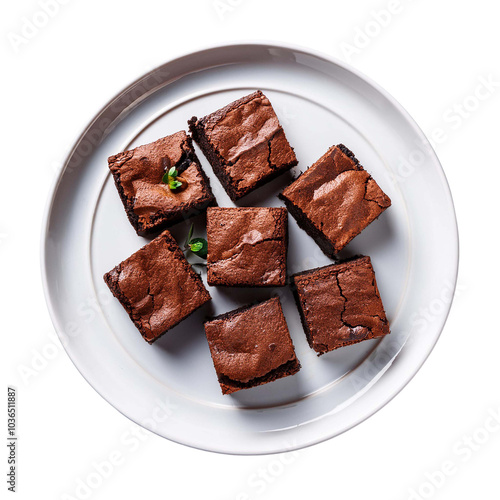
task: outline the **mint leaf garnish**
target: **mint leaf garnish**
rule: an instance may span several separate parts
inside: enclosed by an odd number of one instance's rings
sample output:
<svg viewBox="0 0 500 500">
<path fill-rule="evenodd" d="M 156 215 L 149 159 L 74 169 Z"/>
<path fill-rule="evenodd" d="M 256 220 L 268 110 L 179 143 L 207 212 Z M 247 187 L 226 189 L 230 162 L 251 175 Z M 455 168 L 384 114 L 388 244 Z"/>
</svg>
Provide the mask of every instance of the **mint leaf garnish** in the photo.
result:
<svg viewBox="0 0 500 500">
<path fill-rule="evenodd" d="M 172 191 L 173 190 L 177 189 L 182 186 L 182 182 L 176 180 L 172 180 L 170 181 L 169 182 L 169 187 Z"/>
<path fill-rule="evenodd" d="M 200 241 L 196 241 L 198 242 L 190 243 L 189 246 L 190 246 L 190 250 L 195 253 L 200 251 L 203 247 L 203 243 Z"/>
<path fill-rule="evenodd" d="M 206 240 L 202 238 L 193 238 L 189 243 L 189 247 L 192 253 L 196 254 L 197 255 L 202 258 L 206 258 L 207 257 L 208 249 L 208 245 Z"/>
<path fill-rule="evenodd" d="M 194 224 L 192 224 L 189 230 L 186 240 L 184 250 L 189 251 L 202 258 L 206 258 L 208 251 L 208 244 L 206 239 L 197 237 L 198 238 L 192 238 L 193 233 L 194 229 Z"/>
<path fill-rule="evenodd" d="M 184 186 L 187 186 L 187 181 L 180 176 L 178 176 L 178 170 L 174 167 L 172 167 L 163 175 L 162 180 L 163 183 L 167 184 L 170 190 L 174 191 Z"/>
</svg>

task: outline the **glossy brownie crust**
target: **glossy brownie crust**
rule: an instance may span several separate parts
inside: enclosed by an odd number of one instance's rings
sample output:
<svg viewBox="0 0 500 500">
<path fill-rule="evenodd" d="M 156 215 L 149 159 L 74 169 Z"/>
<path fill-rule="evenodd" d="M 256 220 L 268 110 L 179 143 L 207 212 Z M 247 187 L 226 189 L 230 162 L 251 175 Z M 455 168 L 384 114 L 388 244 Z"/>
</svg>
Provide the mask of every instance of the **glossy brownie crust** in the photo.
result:
<svg viewBox="0 0 500 500">
<path fill-rule="evenodd" d="M 180 248 L 170 233 L 166 230 L 156 238 L 104 275 L 104 279 L 113 294 L 120 302 L 146 341 L 151 344 L 161 336 L 211 299 L 201 279 L 189 264 Z"/>
<path fill-rule="evenodd" d="M 196 215 L 211 205 L 216 204 L 209 181 L 202 168 L 192 146 L 192 140 L 183 130 L 149 144 L 111 156 L 107 161 L 129 220 L 137 233 L 141 235 L 153 233 Z M 173 166 L 188 183 L 186 189 L 173 191 L 162 180 L 164 173 Z"/>
<path fill-rule="evenodd" d="M 369 257 L 361 256 L 345 262 L 308 271 L 292 276 L 292 286 L 304 329 L 310 346 L 320 355 L 338 348 L 389 334 L 390 330 L 375 279 L 375 274 Z"/>
<path fill-rule="evenodd" d="M 262 287 L 269 286 L 284 286 L 286 282 L 287 238 L 287 212 L 285 208 L 257 207 L 240 207 L 236 208 L 209 208 L 207 212 L 207 237 L 208 245 L 207 268 L 207 281 L 209 285 Z"/>
<path fill-rule="evenodd" d="M 239 390 L 258 386 L 298 372 L 300 368 L 300 364 L 296 357 L 293 345 L 279 299 L 276 297 L 252 306 L 247 306 L 216 317 L 205 323 L 205 331 L 209 345 L 214 365 L 223 394 L 229 394 Z"/>
<path fill-rule="evenodd" d="M 351 151 L 342 145 L 332 147 L 315 163 L 282 192 L 279 196 L 285 203 L 290 213 L 297 221 L 298 225 L 308 233 L 328 256 L 332 257 L 391 205 L 391 200 L 381 189 L 369 173 L 365 171 Z"/>
<path fill-rule="evenodd" d="M 214 171 L 231 199 L 235 201 L 296 165 L 297 159 L 287 140 L 283 130 L 269 100 L 261 91 L 256 91 L 201 119 L 194 117 L 189 120 L 190 131 L 212 166 Z"/>
</svg>

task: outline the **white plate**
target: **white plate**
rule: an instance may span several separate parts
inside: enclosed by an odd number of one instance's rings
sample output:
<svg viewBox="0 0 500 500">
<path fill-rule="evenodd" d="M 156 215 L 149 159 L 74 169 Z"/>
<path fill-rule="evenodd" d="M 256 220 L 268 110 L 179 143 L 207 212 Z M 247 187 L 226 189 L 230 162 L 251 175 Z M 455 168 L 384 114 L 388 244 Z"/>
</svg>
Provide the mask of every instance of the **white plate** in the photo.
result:
<svg viewBox="0 0 500 500">
<path fill-rule="evenodd" d="M 456 280 L 458 257 L 458 237 L 452 200 L 443 171 L 425 136 L 399 104 L 381 88 L 350 68 L 326 56 L 298 48 L 258 44 L 246 44 L 212 48 L 171 61 L 135 82 L 104 107 L 77 141 L 54 188 L 47 212 L 42 261 L 45 292 L 53 321 L 68 354 L 83 376 L 107 401 L 132 420 L 168 439 L 201 449 L 238 454 L 270 453 L 299 448 L 323 441 L 349 429 L 377 411 L 404 387 L 426 359 L 438 338 L 447 317 Z M 302 369 L 297 375 L 229 396 L 221 395 L 202 325 L 207 309 L 201 309 L 152 346 L 144 341 L 117 300 L 112 297 L 101 276 L 148 241 L 137 236 L 128 221 L 107 168 L 107 156 L 181 130 L 192 115 L 200 117 L 258 88 L 270 98 L 300 162 L 295 171 L 305 169 L 333 144 L 343 143 L 352 150 L 393 201 L 392 207 L 347 246 L 343 255 L 370 254 L 393 333 L 381 340 L 368 341 L 318 357 L 308 346 L 289 289 L 210 289 L 213 299 L 210 313 L 221 313 L 279 292 Z M 331 262 L 290 217 L 289 274 Z M 281 205 L 276 195 L 291 178 L 286 174 L 241 200 L 241 205 Z M 198 152 L 221 206 L 232 206 L 202 154 Z M 172 231 L 177 238 L 184 238 L 189 225 L 179 224 Z M 197 218 L 197 233 L 203 231 L 203 218 Z"/>
</svg>

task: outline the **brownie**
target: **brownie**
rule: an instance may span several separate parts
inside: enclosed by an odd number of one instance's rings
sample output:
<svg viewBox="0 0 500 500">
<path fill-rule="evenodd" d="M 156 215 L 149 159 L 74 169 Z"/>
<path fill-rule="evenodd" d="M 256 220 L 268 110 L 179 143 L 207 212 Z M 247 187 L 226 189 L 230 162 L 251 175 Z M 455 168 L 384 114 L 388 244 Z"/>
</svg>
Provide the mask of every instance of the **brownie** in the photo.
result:
<svg viewBox="0 0 500 500">
<path fill-rule="evenodd" d="M 214 365 L 223 394 L 229 394 L 239 390 L 258 386 L 298 372 L 300 367 L 288 329 L 279 298 L 275 297 L 252 306 L 248 306 L 220 315 L 205 323 L 205 331 Z"/>
<path fill-rule="evenodd" d="M 332 147 L 317 161 L 282 192 L 279 196 L 285 203 L 290 213 L 297 221 L 298 225 L 314 239 L 326 255 L 332 257 L 391 205 L 391 200 L 381 189 L 368 172 L 364 170 L 350 150 L 341 144 Z"/>
<path fill-rule="evenodd" d="M 209 208 L 207 212 L 207 240 L 208 244 L 207 267 L 207 281 L 209 285 L 242 286 L 256 287 L 275 286 L 284 286 L 286 282 L 287 232 L 287 212 L 285 208 L 273 207 L 238 207 L 236 208 Z"/>
<path fill-rule="evenodd" d="M 156 238 L 104 275 L 104 279 L 113 294 L 120 302 L 146 341 L 151 344 L 167 331 L 175 326 L 212 298 L 199 276 L 188 263 L 182 251 L 167 229 Z"/>
<path fill-rule="evenodd" d="M 192 140 L 183 130 L 149 144 L 111 156 L 107 161 L 129 220 L 137 233 L 141 235 L 153 233 L 200 213 L 208 206 L 216 204 L 209 181 L 200 164 L 192 145 Z M 178 175 L 187 182 L 180 188 L 172 190 L 162 181 L 164 174 L 172 167 L 178 170 Z"/>
<path fill-rule="evenodd" d="M 332 350 L 389 334 L 390 329 L 376 283 L 374 271 L 369 257 L 361 256 L 344 262 L 307 271 L 292 276 L 292 287 L 308 342 L 311 348 L 321 355 Z"/>
<path fill-rule="evenodd" d="M 284 132 L 269 100 L 261 91 L 256 91 L 200 119 L 194 117 L 189 120 L 190 131 L 212 166 L 215 173 L 231 199 L 235 201 L 296 165 L 297 159 L 287 140 Z"/>
</svg>

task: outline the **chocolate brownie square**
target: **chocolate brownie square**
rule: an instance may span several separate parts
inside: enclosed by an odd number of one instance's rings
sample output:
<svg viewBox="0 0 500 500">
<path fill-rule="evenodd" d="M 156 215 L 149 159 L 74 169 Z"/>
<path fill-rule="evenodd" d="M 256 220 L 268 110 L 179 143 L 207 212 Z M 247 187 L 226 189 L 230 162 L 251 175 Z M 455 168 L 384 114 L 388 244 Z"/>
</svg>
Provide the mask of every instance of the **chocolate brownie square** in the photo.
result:
<svg viewBox="0 0 500 500">
<path fill-rule="evenodd" d="M 120 302 L 146 341 L 151 344 L 212 298 L 199 276 L 188 263 L 182 251 L 167 229 L 156 238 L 104 275 L 104 279 L 113 294 Z"/>
<path fill-rule="evenodd" d="M 300 367 L 288 329 L 279 298 L 276 297 L 256 305 L 244 307 L 221 315 L 205 323 L 205 331 L 214 365 L 223 394 L 228 394 L 267 383 L 297 373 Z"/>
<path fill-rule="evenodd" d="M 332 147 L 317 161 L 282 192 L 279 196 L 284 202 L 290 213 L 297 221 L 298 225 L 314 239 L 326 255 L 332 257 L 391 205 L 391 200 L 381 189 L 369 173 L 365 171 L 351 151 L 341 144 Z"/>
<path fill-rule="evenodd" d="M 130 222 L 138 234 L 149 234 L 155 232 L 198 214 L 209 206 L 216 204 L 209 181 L 202 168 L 193 148 L 191 139 L 183 130 L 149 144 L 111 156 L 108 160 L 109 167 Z M 177 171 L 179 187 L 172 189 L 163 180 L 165 175 L 173 167 Z"/>
<path fill-rule="evenodd" d="M 207 239 L 208 245 L 207 268 L 207 281 L 209 285 L 242 286 L 256 287 L 275 286 L 284 286 L 286 282 L 287 232 L 287 212 L 285 208 L 255 207 L 239 207 L 237 208 L 209 208 L 207 212 Z"/>
<path fill-rule="evenodd" d="M 292 286 L 306 336 L 310 346 L 320 355 L 338 348 L 358 343 L 364 340 L 381 337 L 390 333 L 389 326 L 377 286 L 374 271 L 369 257 L 361 256 L 345 262 L 303 272 L 292 276 Z"/>
<path fill-rule="evenodd" d="M 285 136 L 284 132 L 269 100 L 261 91 L 256 91 L 200 119 L 194 117 L 189 120 L 190 131 L 212 166 L 214 171 L 231 199 L 235 201 L 288 170 L 297 164 L 297 159 Z"/>
</svg>

